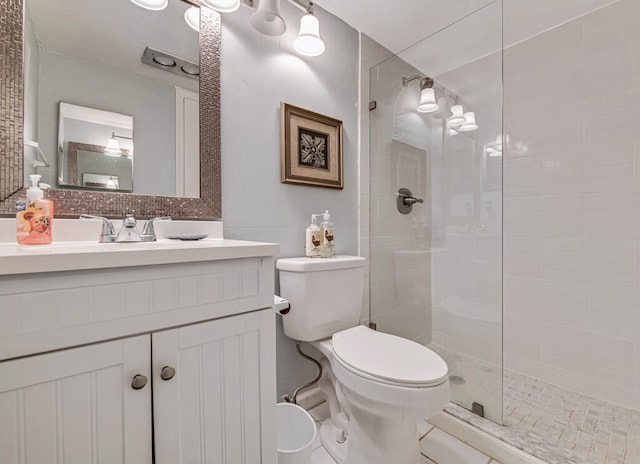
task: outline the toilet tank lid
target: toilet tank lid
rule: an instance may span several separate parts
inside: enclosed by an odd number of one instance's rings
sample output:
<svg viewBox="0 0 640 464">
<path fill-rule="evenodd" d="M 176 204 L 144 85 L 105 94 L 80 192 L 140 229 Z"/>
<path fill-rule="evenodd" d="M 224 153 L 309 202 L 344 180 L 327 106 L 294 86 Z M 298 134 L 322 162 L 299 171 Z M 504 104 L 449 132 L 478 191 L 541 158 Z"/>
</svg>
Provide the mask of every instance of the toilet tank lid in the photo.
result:
<svg viewBox="0 0 640 464">
<path fill-rule="evenodd" d="M 276 263 L 276 269 L 295 272 L 309 272 L 364 267 L 366 259 L 362 257 L 343 255 L 336 255 L 330 258 L 312 258 L 306 257 L 286 258 L 278 259 Z"/>
</svg>

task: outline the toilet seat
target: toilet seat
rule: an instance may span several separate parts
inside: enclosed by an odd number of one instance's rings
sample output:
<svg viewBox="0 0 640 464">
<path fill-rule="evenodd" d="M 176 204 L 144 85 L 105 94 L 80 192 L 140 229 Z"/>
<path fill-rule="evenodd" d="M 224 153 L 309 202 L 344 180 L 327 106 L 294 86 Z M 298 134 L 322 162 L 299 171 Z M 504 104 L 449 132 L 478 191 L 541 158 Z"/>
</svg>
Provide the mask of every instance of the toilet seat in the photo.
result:
<svg viewBox="0 0 640 464">
<path fill-rule="evenodd" d="M 332 349 L 334 360 L 347 370 L 359 376 L 373 381 L 390 385 L 408 387 L 428 387 L 438 385 L 446 381 L 448 373 L 447 365 L 442 358 L 427 348 L 415 342 L 397 336 L 375 331 L 364 326 L 359 326 L 335 333 L 332 337 Z"/>
</svg>

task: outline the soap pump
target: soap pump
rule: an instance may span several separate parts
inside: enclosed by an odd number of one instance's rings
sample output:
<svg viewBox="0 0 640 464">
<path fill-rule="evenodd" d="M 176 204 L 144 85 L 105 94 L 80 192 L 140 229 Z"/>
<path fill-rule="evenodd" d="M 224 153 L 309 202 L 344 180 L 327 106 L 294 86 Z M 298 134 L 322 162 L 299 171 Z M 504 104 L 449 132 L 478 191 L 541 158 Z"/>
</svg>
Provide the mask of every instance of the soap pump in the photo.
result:
<svg viewBox="0 0 640 464">
<path fill-rule="evenodd" d="M 305 241 L 305 253 L 307 257 L 320 257 L 320 246 L 322 243 L 322 232 L 320 227 L 318 224 L 318 218 L 319 214 L 311 214 L 311 223 L 306 230 Z"/>
<path fill-rule="evenodd" d="M 330 211 L 326 210 L 323 215 L 323 222 L 321 223 L 322 239 L 321 257 L 330 257 L 334 255 L 335 246 L 334 243 L 334 225 L 331 221 Z"/>
<path fill-rule="evenodd" d="M 52 239 L 53 201 L 43 199 L 43 192 L 40 186 L 48 188 L 48 184 L 38 184 L 42 175 L 36 174 L 29 175 L 32 185 L 27 190 L 27 199 L 16 202 L 17 239 L 17 243 L 26 245 L 47 244 L 51 243 Z"/>
</svg>

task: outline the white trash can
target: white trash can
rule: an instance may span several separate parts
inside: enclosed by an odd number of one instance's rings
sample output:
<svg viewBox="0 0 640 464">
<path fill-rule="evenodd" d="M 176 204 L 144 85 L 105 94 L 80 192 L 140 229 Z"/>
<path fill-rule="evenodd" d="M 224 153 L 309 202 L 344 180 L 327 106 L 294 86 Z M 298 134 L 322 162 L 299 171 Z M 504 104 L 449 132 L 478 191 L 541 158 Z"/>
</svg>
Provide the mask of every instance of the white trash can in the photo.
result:
<svg viewBox="0 0 640 464">
<path fill-rule="evenodd" d="M 277 403 L 277 434 L 278 464 L 309 464 L 311 456 L 312 448 L 316 435 L 316 426 L 313 419 L 306 410 L 299 406 L 291 403 Z"/>
</svg>

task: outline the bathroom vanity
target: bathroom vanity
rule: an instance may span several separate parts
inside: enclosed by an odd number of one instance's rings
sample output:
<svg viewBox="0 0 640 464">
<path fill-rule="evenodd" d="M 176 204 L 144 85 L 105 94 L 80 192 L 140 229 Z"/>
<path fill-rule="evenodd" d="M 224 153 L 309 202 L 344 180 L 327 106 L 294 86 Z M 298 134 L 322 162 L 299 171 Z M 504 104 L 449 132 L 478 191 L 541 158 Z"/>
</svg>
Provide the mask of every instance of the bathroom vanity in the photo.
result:
<svg viewBox="0 0 640 464">
<path fill-rule="evenodd" d="M 62 243 L 41 247 L 23 247 L 0 243 L 0 440 L 0 463 L 65 463 L 105 462 L 110 463 L 276 463 L 275 408 L 275 342 L 273 300 L 275 244 L 214 239 L 195 242 L 164 241 L 135 244 Z"/>
</svg>

